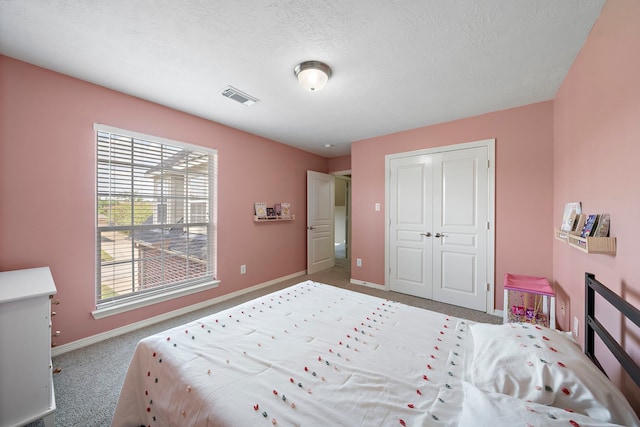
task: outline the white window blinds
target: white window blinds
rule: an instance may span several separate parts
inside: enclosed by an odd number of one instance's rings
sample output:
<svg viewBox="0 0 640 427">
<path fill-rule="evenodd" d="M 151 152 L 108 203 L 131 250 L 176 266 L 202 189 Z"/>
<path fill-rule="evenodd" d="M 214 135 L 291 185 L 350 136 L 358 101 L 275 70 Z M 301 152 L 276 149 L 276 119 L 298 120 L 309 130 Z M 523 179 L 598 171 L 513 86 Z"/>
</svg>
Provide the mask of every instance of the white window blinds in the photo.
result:
<svg viewBox="0 0 640 427">
<path fill-rule="evenodd" d="M 127 301 L 215 280 L 215 182 L 217 170 L 216 151 L 96 124 L 97 160 L 97 234 L 96 303 L 98 307 Z"/>
</svg>

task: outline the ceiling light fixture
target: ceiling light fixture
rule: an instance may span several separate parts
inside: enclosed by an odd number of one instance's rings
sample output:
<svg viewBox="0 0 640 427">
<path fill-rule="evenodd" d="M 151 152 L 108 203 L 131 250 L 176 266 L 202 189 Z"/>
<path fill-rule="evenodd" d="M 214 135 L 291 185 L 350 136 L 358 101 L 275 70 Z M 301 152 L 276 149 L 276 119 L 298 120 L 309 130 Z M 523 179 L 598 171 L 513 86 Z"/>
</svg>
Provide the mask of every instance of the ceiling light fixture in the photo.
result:
<svg viewBox="0 0 640 427">
<path fill-rule="evenodd" d="M 327 65 L 318 61 L 306 61 L 297 65 L 294 69 L 294 73 L 302 87 L 310 91 L 319 91 L 325 86 L 332 74 L 331 68 Z"/>
</svg>

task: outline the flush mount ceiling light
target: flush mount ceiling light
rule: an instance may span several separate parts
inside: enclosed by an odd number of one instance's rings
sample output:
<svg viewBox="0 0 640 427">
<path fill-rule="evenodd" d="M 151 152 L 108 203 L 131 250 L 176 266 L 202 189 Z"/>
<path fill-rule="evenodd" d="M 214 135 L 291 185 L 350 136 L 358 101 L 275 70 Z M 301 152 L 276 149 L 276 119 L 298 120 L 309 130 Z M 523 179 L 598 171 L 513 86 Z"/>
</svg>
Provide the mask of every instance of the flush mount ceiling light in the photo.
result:
<svg viewBox="0 0 640 427">
<path fill-rule="evenodd" d="M 331 76 L 332 72 L 331 68 L 327 65 L 318 61 L 306 61 L 297 65 L 294 69 L 294 73 L 302 87 L 310 91 L 319 91 L 324 87 Z"/>
</svg>

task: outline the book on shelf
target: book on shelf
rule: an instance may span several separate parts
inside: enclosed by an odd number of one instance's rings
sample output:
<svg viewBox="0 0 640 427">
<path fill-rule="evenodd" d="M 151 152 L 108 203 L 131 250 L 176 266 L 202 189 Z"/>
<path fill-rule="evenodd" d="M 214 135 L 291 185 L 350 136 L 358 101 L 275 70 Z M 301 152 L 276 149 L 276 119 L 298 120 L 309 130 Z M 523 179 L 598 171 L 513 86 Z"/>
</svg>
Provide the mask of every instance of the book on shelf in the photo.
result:
<svg viewBox="0 0 640 427">
<path fill-rule="evenodd" d="M 581 202 L 570 202 L 565 205 L 565 208 L 562 221 L 561 228 L 562 231 L 571 231 L 575 229 L 575 221 L 578 215 L 582 213 L 581 208 Z"/>
<path fill-rule="evenodd" d="M 580 235 L 584 238 L 592 236 L 596 229 L 598 224 L 598 222 L 600 215 L 598 214 L 592 214 L 587 216 L 587 218 L 584 226 Z"/>
<path fill-rule="evenodd" d="M 576 219 L 574 224 L 574 228 L 571 231 L 575 234 L 577 234 L 581 232 L 584 227 L 586 220 L 587 216 L 584 214 L 578 214 L 577 216 L 576 214 Z"/>
<path fill-rule="evenodd" d="M 598 237 L 608 237 L 609 235 L 610 223 L 610 215 L 608 214 L 601 214 L 598 223 L 597 227 L 594 231 L 593 236 Z"/>
</svg>

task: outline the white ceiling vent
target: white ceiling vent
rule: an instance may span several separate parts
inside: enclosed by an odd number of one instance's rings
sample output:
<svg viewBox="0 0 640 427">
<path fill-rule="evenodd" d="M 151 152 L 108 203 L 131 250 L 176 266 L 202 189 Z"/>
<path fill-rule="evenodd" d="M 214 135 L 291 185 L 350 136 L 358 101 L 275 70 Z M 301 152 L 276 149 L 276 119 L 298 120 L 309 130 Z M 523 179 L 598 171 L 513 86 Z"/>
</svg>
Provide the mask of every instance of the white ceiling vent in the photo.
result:
<svg viewBox="0 0 640 427">
<path fill-rule="evenodd" d="M 228 86 L 220 92 L 224 96 L 234 100 L 246 106 L 250 106 L 254 104 L 260 100 L 253 97 L 231 86 Z"/>
</svg>

